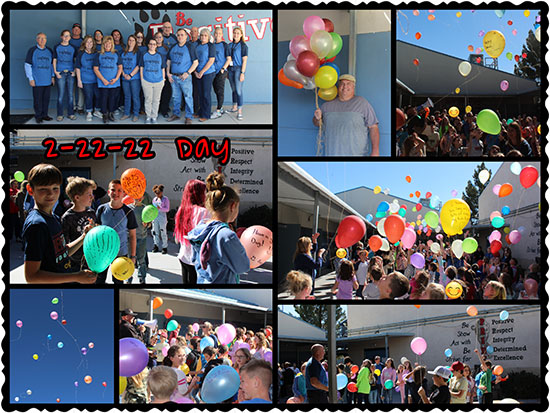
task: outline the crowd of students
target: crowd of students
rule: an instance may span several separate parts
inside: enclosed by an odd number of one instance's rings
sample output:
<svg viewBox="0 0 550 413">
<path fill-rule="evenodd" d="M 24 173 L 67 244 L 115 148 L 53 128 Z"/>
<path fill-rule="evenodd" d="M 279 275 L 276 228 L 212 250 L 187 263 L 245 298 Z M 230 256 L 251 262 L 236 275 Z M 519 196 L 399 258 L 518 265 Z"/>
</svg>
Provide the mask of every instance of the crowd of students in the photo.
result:
<svg viewBox="0 0 550 413">
<path fill-rule="evenodd" d="M 223 115 L 225 80 L 229 79 L 232 90 L 233 107 L 227 112 L 235 112 L 238 120 L 243 120 L 243 84 L 247 67 L 248 51 L 241 27 L 234 27 L 232 34 L 232 40 L 229 44 L 224 41 L 222 27 L 215 28 L 213 36 L 209 29 L 193 27 L 188 31 L 180 27 L 174 35 L 171 22 L 163 22 L 161 30 L 153 34 L 138 32 L 129 35 L 125 40 L 118 28 L 104 36 L 102 30 L 95 30 L 94 34 L 81 37 L 82 32 L 80 23 L 74 23 L 71 30 L 62 30 L 59 43 L 51 49 L 47 46 L 47 35 L 39 32 L 36 37 L 37 44 L 28 50 L 25 62 L 25 72 L 33 91 L 35 119 L 37 123 L 53 120 L 48 114 L 51 86 L 58 84 L 57 121 L 63 121 L 66 108 L 68 119 L 77 120 L 77 114 L 85 115 L 87 121 L 92 121 L 94 116 L 101 118 L 104 123 L 113 122 L 119 114 L 121 120 L 130 119 L 134 122 L 138 122 L 140 114 L 145 114 L 145 123 L 156 123 L 159 113 L 170 122 L 180 119 L 184 113 L 185 124 L 191 124 L 194 117 L 203 122 Z M 211 104 L 212 90 L 217 98 L 216 110 L 212 113 Z"/>
</svg>

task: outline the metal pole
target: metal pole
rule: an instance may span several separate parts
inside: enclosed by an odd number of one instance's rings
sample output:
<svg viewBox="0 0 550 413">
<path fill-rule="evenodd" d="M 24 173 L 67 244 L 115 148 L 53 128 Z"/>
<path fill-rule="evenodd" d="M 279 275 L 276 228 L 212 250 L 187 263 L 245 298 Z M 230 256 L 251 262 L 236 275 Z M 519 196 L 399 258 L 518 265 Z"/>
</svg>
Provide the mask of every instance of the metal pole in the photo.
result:
<svg viewBox="0 0 550 413">
<path fill-rule="evenodd" d="M 329 381 L 329 403 L 337 403 L 337 396 L 336 373 L 336 328 L 335 305 L 328 305 L 328 311 L 329 309 L 327 326 L 328 334 L 328 359 Z"/>
<path fill-rule="evenodd" d="M 86 34 L 87 27 L 86 10 L 82 10 L 81 13 L 81 26 L 82 36 L 83 38 Z"/>
<path fill-rule="evenodd" d="M 117 179 L 116 177 L 117 159 L 117 152 L 113 153 L 113 179 Z"/>
<path fill-rule="evenodd" d="M 356 10 L 350 10 L 350 27 L 349 44 L 350 42 L 348 53 L 349 53 L 348 60 L 348 73 L 355 76 L 356 70 L 356 41 L 357 37 L 356 26 Z"/>
<path fill-rule="evenodd" d="M 386 360 L 389 356 L 388 339 L 388 338 L 387 334 L 386 336 L 385 334 L 385 346 Z"/>
<path fill-rule="evenodd" d="M 152 321 L 153 319 L 153 299 L 152 294 L 153 293 L 149 292 L 149 320 Z"/>
<path fill-rule="evenodd" d="M 264 329 L 267 325 L 267 312 L 264 312 Z"/>
<path fill-rule="evenodd" d="M 225 308 L 226 307 L 222 306 L 222 324 L 225 324 Z"/>
<path fill-rule="evenodd" d="M 319 192 L 315 192 L 314 195 L 314 207 L 313 216 L 312 233 L 314 234 L 318 232 L 319 216 L 319 212 L 320 208 L 319 203 Z"/>
</svg>

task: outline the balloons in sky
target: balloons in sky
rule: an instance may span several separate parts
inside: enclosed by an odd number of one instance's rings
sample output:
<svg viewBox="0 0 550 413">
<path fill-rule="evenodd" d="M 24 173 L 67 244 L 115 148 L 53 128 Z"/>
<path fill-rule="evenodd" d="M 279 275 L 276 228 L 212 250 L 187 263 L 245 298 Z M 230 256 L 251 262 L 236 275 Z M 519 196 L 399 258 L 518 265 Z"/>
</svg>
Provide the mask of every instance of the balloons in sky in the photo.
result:
<svg viewBox="0 0 550 413">
<path fill-rule="evenodd" d="M 57 320 L 58 318 L 58 313 L 54 311 L 53 310 L 50 314 L 51 319 L 53 320 Z"/>
<path fill-rule="evenodd" d="M 458 69 L 459 73 L 463 76 L 465 77 L 469 75 L 471 71 L 471 67 L 472 68 L 470 63 L 466 61 L 463 61 L 459 64 Z"/>
<path fill-rule="evenodd" d="M 489 56 L 494 58 L 498 58 L 503 51 L 505 47 L 506 43 L 504 35 L 499 31 L 495 30 L 491 30 L 485 34 L 483 41 L 483 46 L 486 52 Z"/>
<path fill-rule="evenodd" d="M 16 326 L 19 328 L 21 328 L 23 326 L 23 322 L 21 320 L 17 320 L 16 322 Z"/>
<path fill-rule="evenodd" d="M 84 380 L 86 384 L 90 384 L 92 381 L 92 377 L 89 375 L 88 375 L 84 377 Z"/>
</svg>

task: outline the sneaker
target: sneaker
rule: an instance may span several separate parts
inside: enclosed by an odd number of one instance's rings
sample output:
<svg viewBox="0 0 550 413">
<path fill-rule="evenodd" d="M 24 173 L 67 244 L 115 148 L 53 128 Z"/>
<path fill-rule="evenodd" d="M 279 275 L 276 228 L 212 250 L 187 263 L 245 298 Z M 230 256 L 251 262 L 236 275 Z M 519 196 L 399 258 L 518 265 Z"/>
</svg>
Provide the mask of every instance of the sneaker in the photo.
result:
<svg viewBox="0 0 550 413">
<path fill-rule="evenodd" d="M 47 121 L 52 121 L 53 119 L 53 118 L 49 116 L 46 116 L 42 118 L 42 120 Z"/>
<path fill-rule="evenodd" d="M 109 119 L 109 116 L 106 114 L 104 114 L 103 117 L 103 123 L 106 123 L 104 124 L 108 123 Z"/>
<path fill-rule="evenodd" d="M 94 116 L 98 118 L 102 118 L 102 114 L 99 110 L 95 110 L 93 113 L 93 117 Z"/>
<path fill-rule="evenodd" d="M 216 119 L 222 116 L 222 114 L 219 110 L 213 113 L 212 112 L 211 119 Z"/>
<path fill-rule="evenodd" d="M 244 118 L 242 113 L 238 113 L 237 118 L 239 120 L 243 120 Z"/>
<path fill-rule="evenodd" d="M 130 115 L 124 115 L 119 119 L 121 120 L 125 120 L 130 118 Z"/>
<path fill-rule="evenodd" d="M 188 125 L 192 124 L 192 119 L 190 118 L 186 118 L 185 120 L 185 124 Z"/>
<path fill-rule="evenodd" d="M 167 254 L 167 248 L 163 248 L 162 250 L 162 254 Z"/>
<path fill-rule="evenodd" d="M 167 122 L 172 122 L 176 120 L 179 120 L 180 118 L 180 116 L 174 115 L 171 116 L 171 117 L 167 119 Z"/>
<path fill-rule="evenodd" d="M 90 122 L 94 119 L 93 118 L 92 112 L 88 112 L 86 116 L 86 121 Z"/>
<path fill-rule="evenodd" d="M 133 116 L 132 120 L 133 122 L 137 122 L 139 118 L 137 117 L 139 116 Z"/>
<path fill-rule="evenodd" d="M 56 120 L 59 122 L 63 121 L 64 117 L 62 116 L 57 116 Z"/>
<path fill-rule="evenodd" d="M 118 109 L 117 108 L 114 112 L 115 117 L 116 116 L 120 115 L 121 111 Z"/>
<path fill-rule="evenodd" d="M 157 118 L 152 118 L 151 121 L 152 124 L 156 124 L 157 122 Z"/>
<path fill-rule="evenodd" d="M 153 252 L 158 252 L 160 251 L 157 245 L 154 245 L 154 247 L 152 251 Z"/>
<path fill-rule="evenodd" d="M 170 117 L 169 113 L 165 113 L 164 115 L 163 113 L 163 117 L 166 119 L 170 118 Z"/>
<path fill-rule="evenodd" d="M 222 115 L 226 113 L 226 112 L 222 107 L 219 111 L 221 115 L 222 113 Z"/>
<path fill-rule="evenodd" d="M 77 119 L 76 115 L 72 114 L 74 115 L 70 115 L 69 118 L 71 120 L 76 120 Z"/>
<path fill-rule="evenodd" d="M 147 117 L 145 121 L 145 124 L 150 124 L 152 123 L 152 119 L 148 117 Z"/>
</svg>

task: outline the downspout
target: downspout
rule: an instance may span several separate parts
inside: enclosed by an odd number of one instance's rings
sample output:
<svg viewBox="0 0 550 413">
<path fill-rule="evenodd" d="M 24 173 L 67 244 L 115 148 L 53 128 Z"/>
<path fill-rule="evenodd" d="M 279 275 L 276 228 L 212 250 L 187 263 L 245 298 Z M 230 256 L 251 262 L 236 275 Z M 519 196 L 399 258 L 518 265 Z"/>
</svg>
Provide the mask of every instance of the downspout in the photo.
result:
<svg viewBox="0 0 550 413">
<path fill-rule="evenodd" d="M 356 25 L 356 10 L 350 10 L 350 30 L 349 39 L 348 73 L 355 76 L 356 70 L 356 42 L 357 38 Z"/>
<path fill-rule="evenodd" d="M 82 10 L 81 13 L 81 26 L 82 36 L 83 38 L 86 34 L 87 23 L 86 14 L 87 13 L 86 10 Z"/>
</svg>

